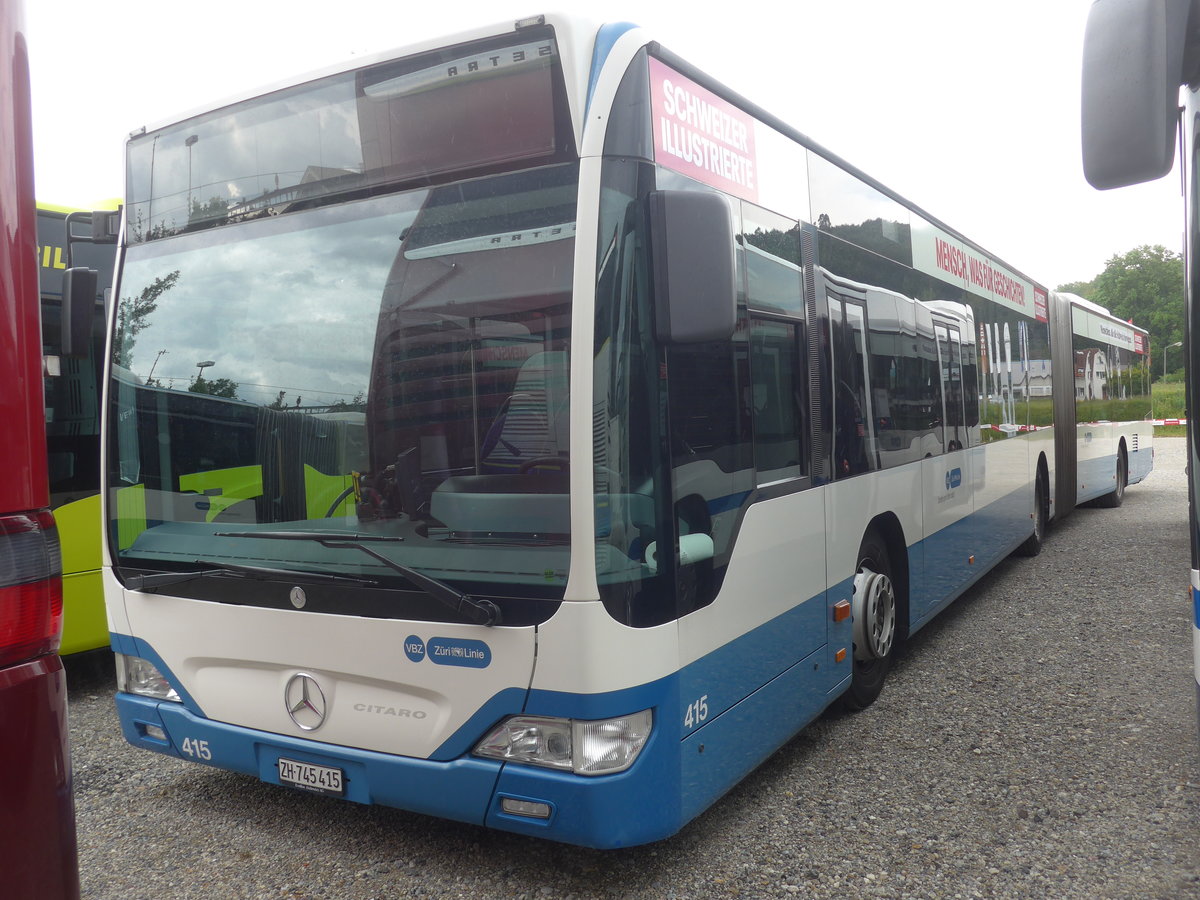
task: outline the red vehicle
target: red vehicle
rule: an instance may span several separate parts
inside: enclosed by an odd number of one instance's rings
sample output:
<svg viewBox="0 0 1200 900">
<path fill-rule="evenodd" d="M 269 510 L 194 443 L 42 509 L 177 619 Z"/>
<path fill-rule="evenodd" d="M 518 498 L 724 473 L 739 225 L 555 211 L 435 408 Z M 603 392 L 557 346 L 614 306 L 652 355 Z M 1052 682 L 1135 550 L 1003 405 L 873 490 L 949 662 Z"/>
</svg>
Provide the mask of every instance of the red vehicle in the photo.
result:
<svg viewBox="0 0 1200 900">
<path fill-rule="evenodd" d="M 0 3 L 0 232 L 4 237 L 0 251 L 0 422 L 4 422 L 0 450 L 0 891 L 7 899 L 80 897 L 66 712 L 66 678 L 57 652 L 61 636 L 62 614 L 61 559 L 55 522 L 50 512 L 46 463 L 35 200 L 34 196 L 28 58 L 19 4 Z"/>
</svg>

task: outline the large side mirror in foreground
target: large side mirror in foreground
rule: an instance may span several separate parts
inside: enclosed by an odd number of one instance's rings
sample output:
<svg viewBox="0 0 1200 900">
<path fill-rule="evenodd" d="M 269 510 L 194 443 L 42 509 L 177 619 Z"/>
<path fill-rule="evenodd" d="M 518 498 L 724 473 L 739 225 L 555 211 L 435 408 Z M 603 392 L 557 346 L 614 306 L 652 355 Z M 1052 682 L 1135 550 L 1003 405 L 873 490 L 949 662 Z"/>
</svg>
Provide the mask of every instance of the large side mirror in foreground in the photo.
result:
<svg viewBox="0 0 1200 900">
<path fill-rule="evenodd" d="M 89 349 L 95 312 L 98 283 L 98 271 L 84 267 L 73 267 L 64 270 L 62 288 L 61 351 L 63 356 L 87 357 Z"/>
<path fill-rule="evenodd" d="M 654 291 L 656 337 L 667 344 L 698 343 L 731 339 L 735 330 L 737 315 L 736 269 L 732 220 L 728 203 L 721 195 L 704 192 L 663 190 L 650 193 L 647 198 Z"/>
<path fill-rule="evenodd" d="M 1084 175 L 1090 184 L 1101 189 L 1120 187 L 1159 178 L 1171 170 L 1174 154 L 1180 86 L 1189 81 L 1196 64 L 1196 47 L 1188 48 L 1189 23 L 1198 0 L 1096 0 L 1089 13 L 1084 41 L 1081 120 Z"/>
</svg>

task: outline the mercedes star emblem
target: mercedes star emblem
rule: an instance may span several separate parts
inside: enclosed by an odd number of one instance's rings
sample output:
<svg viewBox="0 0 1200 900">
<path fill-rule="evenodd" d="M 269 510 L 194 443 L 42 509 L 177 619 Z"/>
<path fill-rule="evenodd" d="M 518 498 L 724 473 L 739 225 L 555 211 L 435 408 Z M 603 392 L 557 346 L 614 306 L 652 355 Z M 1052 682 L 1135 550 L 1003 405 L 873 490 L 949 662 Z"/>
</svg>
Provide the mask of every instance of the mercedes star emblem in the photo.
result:
<svg viewBox="0 0 1200 900">
<path fill-rule="evenodd" d="M 285 689 L 285 705 L 290 717 L 299 728 L 306 731 L 314 731 L 322 725 L 326 716 L 326 700 L 321 688 L 313 676 L 305 673 L 297 673 L 290 678 Z"/>
</svg>

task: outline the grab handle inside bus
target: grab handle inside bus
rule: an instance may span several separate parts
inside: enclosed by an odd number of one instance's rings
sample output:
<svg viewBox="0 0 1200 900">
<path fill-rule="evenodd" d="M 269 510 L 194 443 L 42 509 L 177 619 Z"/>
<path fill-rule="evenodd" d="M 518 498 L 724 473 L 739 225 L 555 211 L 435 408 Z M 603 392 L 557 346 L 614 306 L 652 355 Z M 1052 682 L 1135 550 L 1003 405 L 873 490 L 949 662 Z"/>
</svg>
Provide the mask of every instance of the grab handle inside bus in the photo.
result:
<svg viewBox="0 0 1200 900">
<path fill-rule="evenodd" d="M 663 190 L 652 192 L 647 196 L 654 291 L 656 337 L 662 342 L 676 344 L 731 340 L 737 319 L 733 226 L 728 202 L 720 194 L 696 191 Z"/>
</svg>

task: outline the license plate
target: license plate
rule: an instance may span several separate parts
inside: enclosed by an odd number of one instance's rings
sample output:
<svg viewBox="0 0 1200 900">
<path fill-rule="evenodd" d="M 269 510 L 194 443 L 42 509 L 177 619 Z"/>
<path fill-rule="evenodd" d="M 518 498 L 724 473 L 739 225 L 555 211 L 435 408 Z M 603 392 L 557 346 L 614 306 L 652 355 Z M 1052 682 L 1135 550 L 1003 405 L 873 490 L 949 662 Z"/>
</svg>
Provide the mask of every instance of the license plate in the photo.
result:
<svg viewBox="0 0 1200 900">
<path fill-rule="evenodd" d="M 278 761 L 278 772 L 281 783 L 288 784 L 309 791 L 339 797 L 343 795 L 343 774 L 341 769 L 281 758 Z"/>
</svg>

